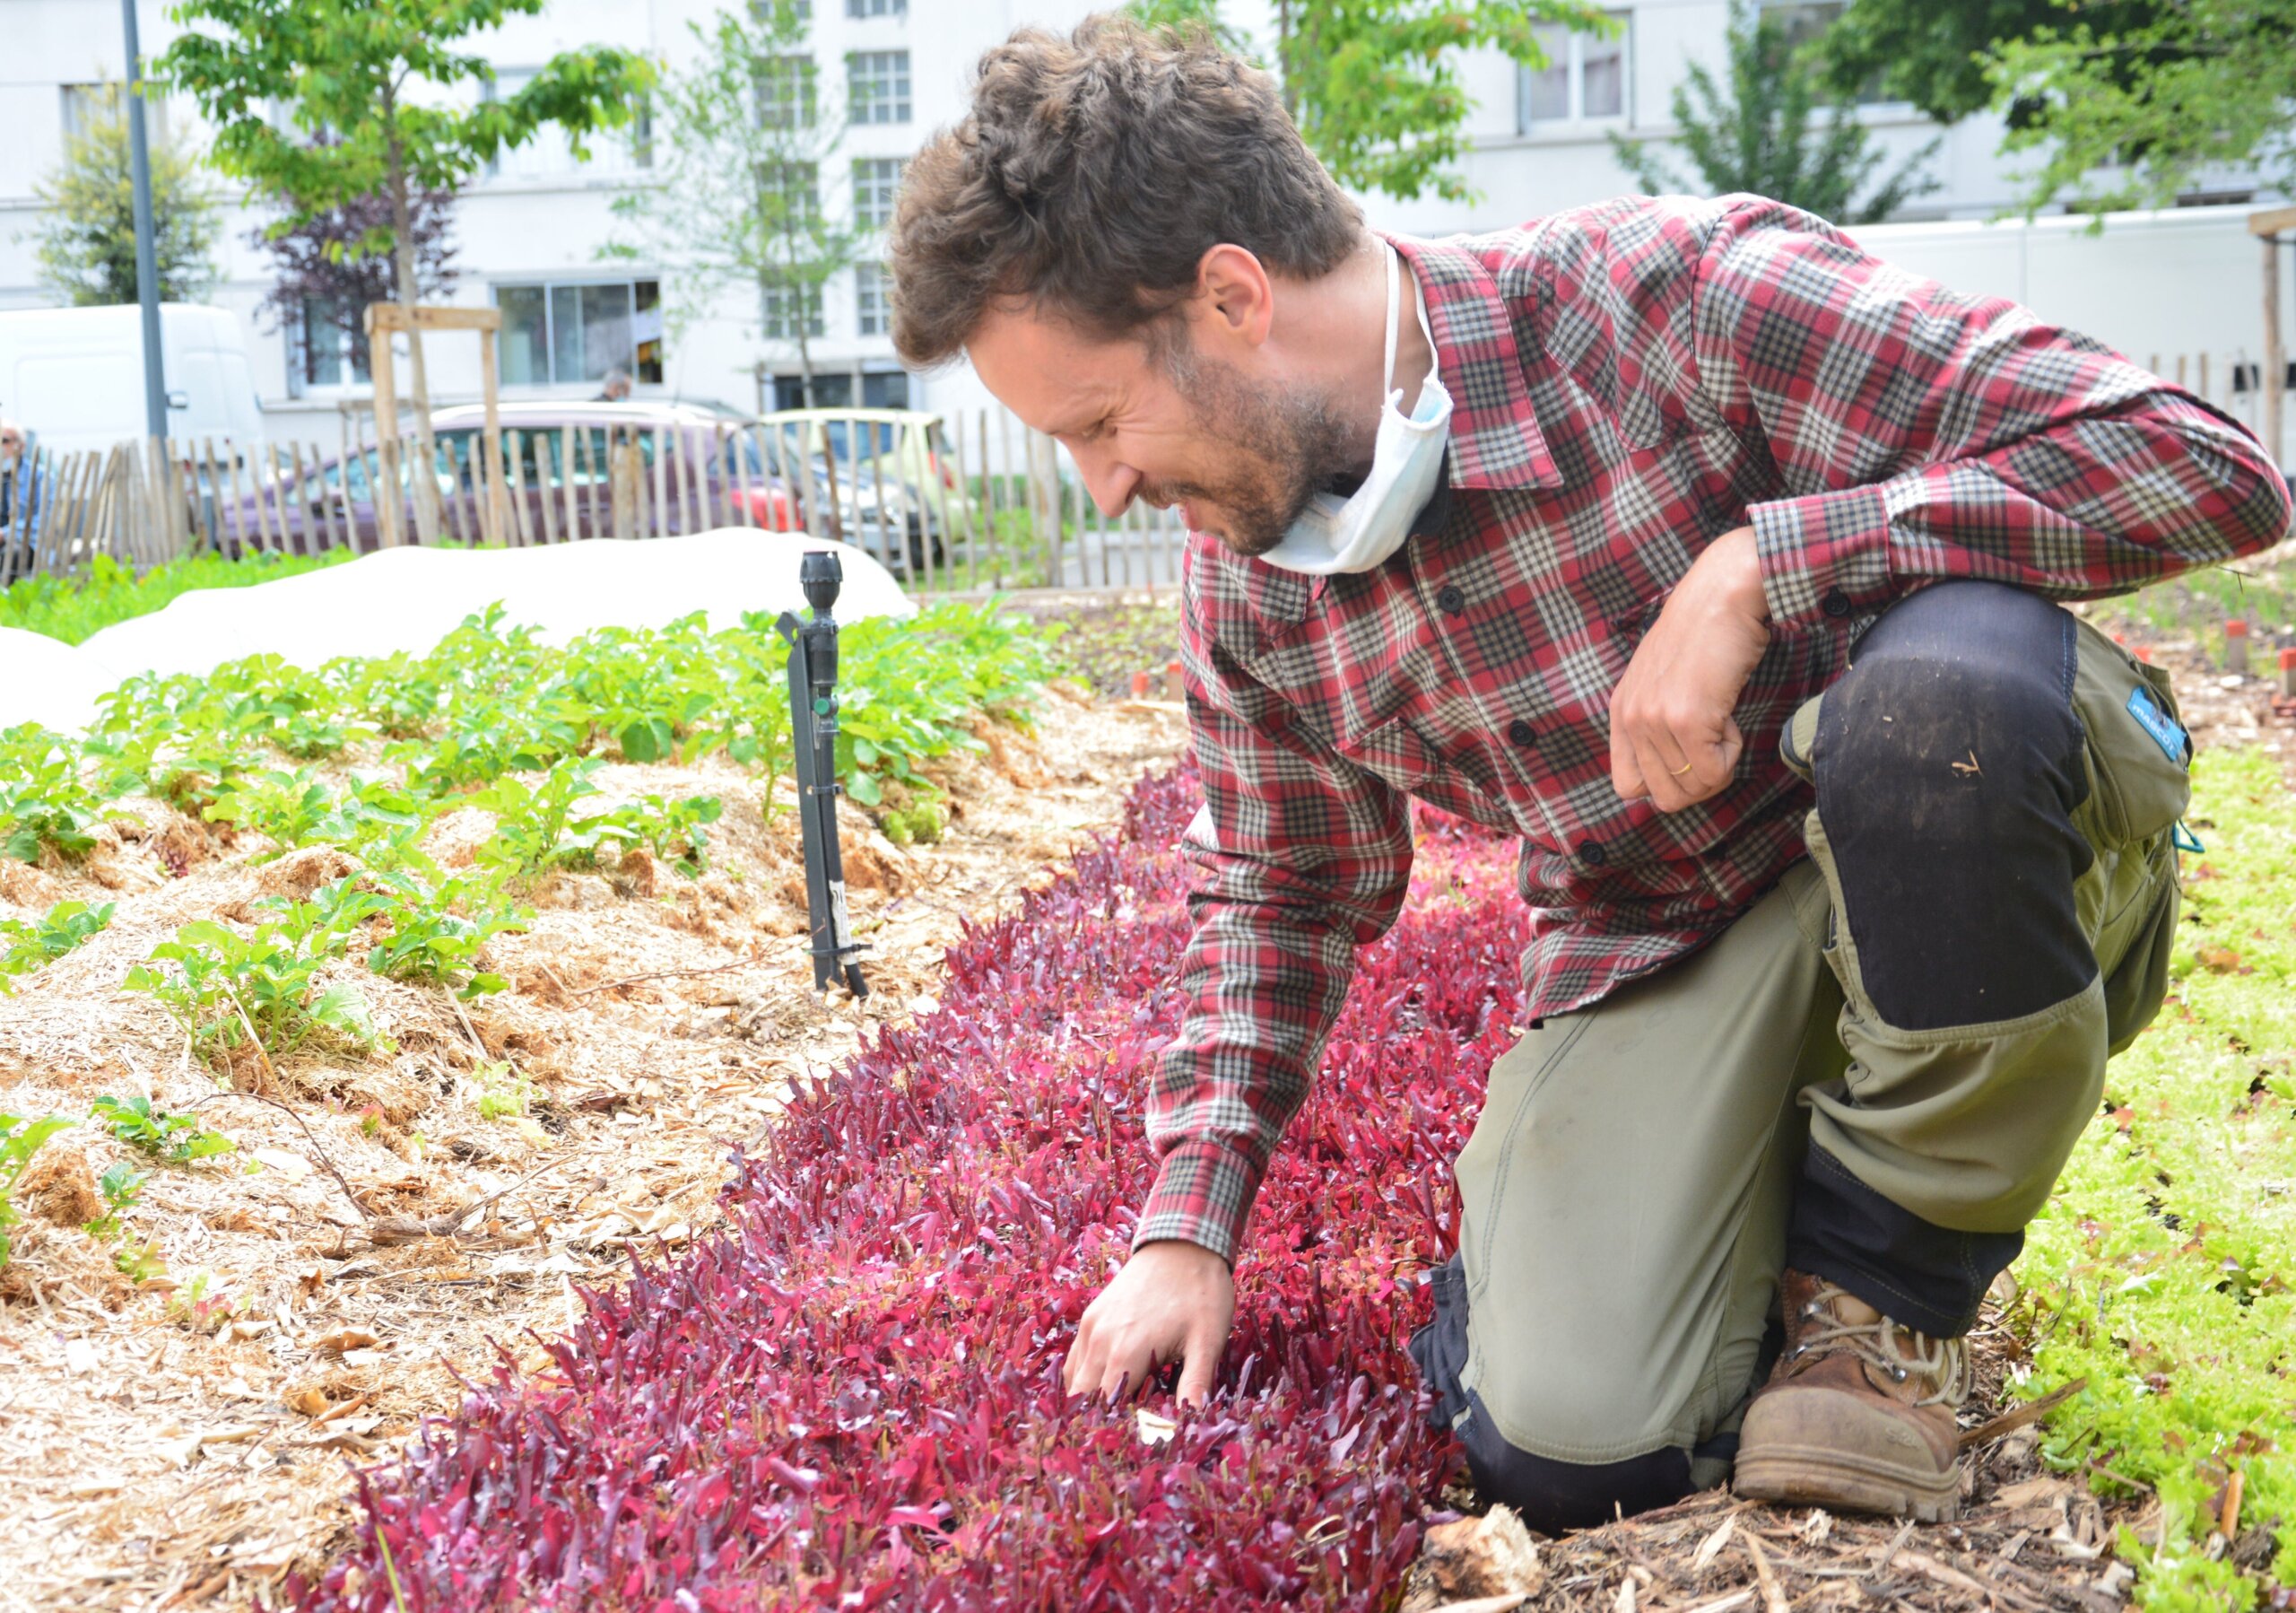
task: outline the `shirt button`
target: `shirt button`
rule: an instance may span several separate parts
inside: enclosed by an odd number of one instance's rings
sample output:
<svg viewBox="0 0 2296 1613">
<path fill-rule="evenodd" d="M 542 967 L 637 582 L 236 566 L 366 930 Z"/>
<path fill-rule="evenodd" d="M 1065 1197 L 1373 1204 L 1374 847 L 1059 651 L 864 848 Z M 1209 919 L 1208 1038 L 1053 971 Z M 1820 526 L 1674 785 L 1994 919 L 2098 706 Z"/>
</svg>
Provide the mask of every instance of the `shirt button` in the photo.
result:
<svg viewBox="0 0 2296 1613">
<path fill-rule="evenodd" d="M 1600 868 L 1606 862 L 1606 850 L 1601 841 L 1590 839 L 1582 841 L 1578 849 L 1579 859 L 1587 866 Z"/>
<path fill-rule="evenodd" d="M 1507 730 L 1508 737 L 1511 743 L 1519 747 L 1526 747 L 1535 744 L 1537 737 L 1535 731 L 1526 720 L 1519 719 L 1511 721 Z"/>
<path fill-rule="evenodd" d="M 1446 584 L 1438 591 L 1437 604 L 1443 612 L 1455 616 L 1462 613 L 1465 604 L 1464 593 L 1457 586 Z"/>
<path fill-rule="evenodd" d="M 1827 592 L 1821 602 L 1822 610 L 1827 616 L 1838 619 L 1846 616 L 1851 613 L 1853 606 L 1851 599 L 1839 587 L 1834 587 Z"/>
</svg>

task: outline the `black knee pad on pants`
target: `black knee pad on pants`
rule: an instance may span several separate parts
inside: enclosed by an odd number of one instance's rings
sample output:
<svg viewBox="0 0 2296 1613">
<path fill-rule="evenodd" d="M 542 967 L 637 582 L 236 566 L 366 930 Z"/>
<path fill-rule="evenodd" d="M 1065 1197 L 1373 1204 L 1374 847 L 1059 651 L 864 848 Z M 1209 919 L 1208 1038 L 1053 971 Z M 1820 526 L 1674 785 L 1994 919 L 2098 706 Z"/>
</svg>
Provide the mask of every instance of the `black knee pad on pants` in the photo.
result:
<svg viewBox="0 0 2296 1613">
<path fill-rule="evenodd" d="M 1937 584 L 1895 605 L 1859 641 L 1851 668 L 1824 694 L 1813 750 L 1818 815 L 1831 842 L 1866 990 L 1883 1022 L 1907 1032 L 2008 1020 L 2038 1012 L 2081 992 L 2097 972 L 2076 912 L 2074 886 L 2093 853 L 2070 816 L 2088 795 L 2083 730 L 2072 707 L 2077 661 L 2074 619 L 2052 603 L 1999 583 L 1956 581 Z"/>
<path fill-rule="evenodd" d="M 1477 1494 L 1486 1503 L 1513 1507 L 1529 1528 L 1551 1535 L 1609 1521 L 1620 1511 L 1631 1514 L 1670 1504 L 1692 1491 L 1690 1452 L 1672 1446 L 1613 1462 L 1580 1464 L 1542 1457 L 1509 1444 L 1475 1391 L 1463 1389 L 1458 1380 L 1467 1360 L 1467 1312 L 1463 1269 L 1457 1256 L 1431 1275 L 1436 1315 L 1409 1341 L 1410 1355 L 1435 1399 L 1429 1416 L 1434 1426 L 1451 1429 L 1461 1442 Z"/>
</svg>

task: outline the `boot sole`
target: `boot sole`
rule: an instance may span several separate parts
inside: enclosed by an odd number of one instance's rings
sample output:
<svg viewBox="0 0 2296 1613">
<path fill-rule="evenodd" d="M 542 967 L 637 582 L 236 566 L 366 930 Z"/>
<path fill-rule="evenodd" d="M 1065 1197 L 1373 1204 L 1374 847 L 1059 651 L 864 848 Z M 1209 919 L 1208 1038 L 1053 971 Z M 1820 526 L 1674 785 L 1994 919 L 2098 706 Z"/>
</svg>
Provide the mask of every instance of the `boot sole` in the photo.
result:
<svg viewBox="0 0 2296 1613">
<path fill-rule="evenodd" d="M 1951 1521 L 1957 1514 L 1960 1486 L 1958 1462 L 1941 1475 L 1915 1472 L 1883 1462 L 1863 1461 L 1835 1450 L 1785 1445 L 1739 1457 L 1732 1488 L 1740 1496 L 1769 1502 L 1887 1514 L 1933 1523 Z"/>
</svg>

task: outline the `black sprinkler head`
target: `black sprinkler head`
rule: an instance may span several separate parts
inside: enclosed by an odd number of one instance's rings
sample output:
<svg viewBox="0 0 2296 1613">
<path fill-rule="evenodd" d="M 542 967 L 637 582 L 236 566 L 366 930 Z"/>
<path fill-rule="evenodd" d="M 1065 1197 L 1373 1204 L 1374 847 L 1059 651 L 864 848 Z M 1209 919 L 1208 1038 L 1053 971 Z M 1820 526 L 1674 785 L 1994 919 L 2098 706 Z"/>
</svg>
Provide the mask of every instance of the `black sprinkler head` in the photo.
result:
<svg viewBox="0 0 2296 1613">
<path fill-rule="evenodd" d="M 800 581 L 809 605 L 815 613 L 827 612 L 832 607 L 841 589 L 842 571 L 839 556 L 831 551 L 807 552 L 801 559 Z"/>
</svg>

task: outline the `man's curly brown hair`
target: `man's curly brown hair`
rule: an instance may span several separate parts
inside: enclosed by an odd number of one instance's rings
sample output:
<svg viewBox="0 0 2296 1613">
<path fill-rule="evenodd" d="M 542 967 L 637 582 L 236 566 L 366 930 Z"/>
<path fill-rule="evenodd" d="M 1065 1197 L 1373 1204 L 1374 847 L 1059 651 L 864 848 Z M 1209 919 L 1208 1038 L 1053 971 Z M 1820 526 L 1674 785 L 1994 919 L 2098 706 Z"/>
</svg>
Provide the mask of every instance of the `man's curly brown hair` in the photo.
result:
<svg viewBox="0 0 2296 1613">
<path fill-rule="evenodd" d="M 924 369 L 956 356 L 994 301 L 1044 307 L 1103 339 L 1130 335 L 1156 321 L 1193 290 L 1202 254 L 1221 242 L 1244 247 L 1273 271 L 1307 280 L 1331 271 L 1364 239 L 1361 214 L 1302 143 L 1268 75 L 1218 48 L 1203 31 L 1147 31 L 1122 16 L 1095 15 L 1066 37 L 1026 27 L 981 57 L 968 117 L 934 137 L 909 164 L 899 197 L 889 250 L 896 349 L 909 364 Z"/>
</svg>

